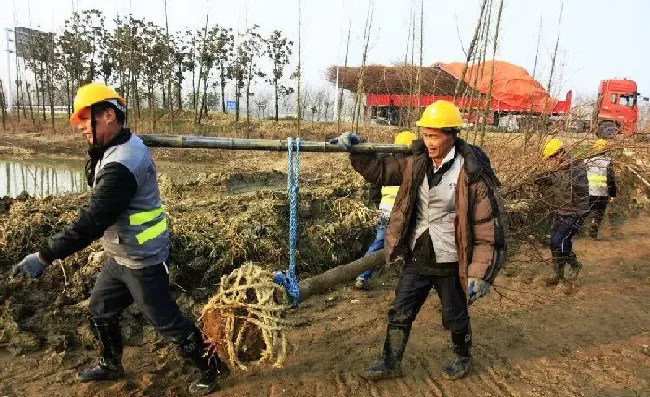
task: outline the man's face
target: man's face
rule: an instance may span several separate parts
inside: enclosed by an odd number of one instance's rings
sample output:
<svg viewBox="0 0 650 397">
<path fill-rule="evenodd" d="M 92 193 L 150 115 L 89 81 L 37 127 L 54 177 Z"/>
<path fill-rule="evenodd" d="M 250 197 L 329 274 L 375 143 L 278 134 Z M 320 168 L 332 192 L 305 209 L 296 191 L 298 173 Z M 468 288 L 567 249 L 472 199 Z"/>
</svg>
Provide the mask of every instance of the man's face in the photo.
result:
<svg viewBox="0 0 650 397">
<path fill-rule="evenodd" d="M 455 140 L 454 134 L 443 133 L 441 129 L 429 128 L 425 127 L 422 132 L 422 136 L 424 143 L 427 148 L 429 156 L 434 160 L 442 161 L 452 148 Z"/>
<path fill-rule="evenodd" d="M 556 153 L 548 158 L 548 159 L 552 164 L 556 165 L 560 165 L 568 161 L 568 155 L 565 150 L 561 149 Z"/>
<path fill-rule="evenodd" d="M 108 141 L 107 134 L 110 126 L 117 123 L 115 112 L 113 109 L 109 109 L 95 116 L 95 135 L 97 142 L 93 142 L 91 115 L 91 109 L 89 107 L 82 110 L 79 115 L 80 122 L 77 126 L 77 128 L 87 139 L 90 145 L 102 146 Z"/>
</svg>

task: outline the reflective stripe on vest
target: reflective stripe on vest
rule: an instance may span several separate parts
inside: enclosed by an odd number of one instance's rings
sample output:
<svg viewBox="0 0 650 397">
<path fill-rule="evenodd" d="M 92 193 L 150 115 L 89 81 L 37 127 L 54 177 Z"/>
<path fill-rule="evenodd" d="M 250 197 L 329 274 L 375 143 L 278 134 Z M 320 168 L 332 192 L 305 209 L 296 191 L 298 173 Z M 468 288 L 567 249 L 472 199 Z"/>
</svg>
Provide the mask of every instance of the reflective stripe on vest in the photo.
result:
<svg viewBox="0 0 650 397">
<path fill-rule="evenodd" d="M 398 190 L 399 190 L 399 186 L 384 186 L 381 190 L 382 198 L 379 207 L 380 215 L 385 218 L 389 218 L 391 212 L 394 205 Z"/>
<path fill-rule="evenodd" d="M 386 187 L 382 187 L 381 192 L 382 196 L 381 203 L 383 204 L 394 205 L 395 201 L 399 188 L 399 186 L 384 186 Z"/>
<path fill-rule="evenodd" d="M 162 214 L 163 210 L 162 206 L 157 208 L 149 211 L 145 211 L 134 213 L 129 216 L 129 221 L 130 225 L 141 225 L 151 221 L 157 217 Z"/>
<path fill-rule="evenodd" d="M 590 175 L 588 176 L 589 186 L 592 187 L 603 187 L 607 186 L 607 176 L 599 175 Z"/>
<path fill-rule="evenodd" d="M 610 158 L 602 157 L 594 157 L 585 161 L 587 168 L 587 173 L 589 189 L 589 196 L 605 197 L 609 195 L 609 191 L 607 181 L 607 175 L 611 162 Z"/>
<path fill-rule="evenodd" d="M 136 239 L 138 243 L 142 245 L 144 243 L 157 237 L 167 230 L 167 220 L 164 216 L 163 219 L 152 226 L 137 234 L 136 235 Z"/>
<path fill-rule="evenodd" d="M 167 230 L 167 224 L 166 217 L 163 215 L 163 219 L 139 233 L 135 236 L 138 243 L 141 245 L 150 240 L 155 238 Z M 163 209 L 162 206 L 152 210 L 134 213 L 129 216 L 129 224 L 133 226 L 142 225 L 151 221 L 163 214 Z"/>
</svg>

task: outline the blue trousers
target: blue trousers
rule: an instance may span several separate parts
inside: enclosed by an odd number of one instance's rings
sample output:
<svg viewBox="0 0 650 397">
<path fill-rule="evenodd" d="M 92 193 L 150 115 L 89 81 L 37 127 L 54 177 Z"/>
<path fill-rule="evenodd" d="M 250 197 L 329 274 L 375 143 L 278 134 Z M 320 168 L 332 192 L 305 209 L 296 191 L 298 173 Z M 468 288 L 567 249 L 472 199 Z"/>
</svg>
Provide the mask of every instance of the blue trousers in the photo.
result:
<svg viewBox="0 0 650 397">
<path fill-rule="evenodd" d="M 573 252 L 572 247 L 572 238 L 578 233 L 583 221 L 583 217 L 579 215 L 556 215 L 551 231 L 550 248 L 552 252 L 561 253 L 569 253 Z"/>
<path fill-rule="evenodd" d="M 388 226 L 381 222 L 377 224 L 375 240 L 371 244 L 368 249 L 365 255 L 368 255 L 384 248 L 385 228 Z M 365 271 L 356 278 L 359 279 L 367 280 L 371 277 L 373 273 L 373 268 Z"/>
</svg>

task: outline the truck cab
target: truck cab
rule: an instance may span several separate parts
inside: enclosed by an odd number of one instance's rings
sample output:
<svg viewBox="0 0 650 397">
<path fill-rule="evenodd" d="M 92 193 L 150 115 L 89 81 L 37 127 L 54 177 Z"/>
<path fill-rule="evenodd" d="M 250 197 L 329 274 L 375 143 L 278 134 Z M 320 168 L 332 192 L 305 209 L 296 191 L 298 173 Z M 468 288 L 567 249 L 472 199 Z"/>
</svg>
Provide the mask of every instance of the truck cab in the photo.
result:
<svg viewBox="0 0 650 397">
<path fill-rule="evenodd" d="M 637 102 L 639 95 L 637 91 L 637 85 L 635 81 L 626 79 L 620 80 L 612 79 L 610 80 L 601 80 L 599 88 L 598 97 L 592 118 L 592 126 L 596 128 L 596 133 L 599 138 L 609 138 L 619 133 L 628 135 L 632 135 L 636 133 L 638 117 L 638 109 Z"/>
</svg>

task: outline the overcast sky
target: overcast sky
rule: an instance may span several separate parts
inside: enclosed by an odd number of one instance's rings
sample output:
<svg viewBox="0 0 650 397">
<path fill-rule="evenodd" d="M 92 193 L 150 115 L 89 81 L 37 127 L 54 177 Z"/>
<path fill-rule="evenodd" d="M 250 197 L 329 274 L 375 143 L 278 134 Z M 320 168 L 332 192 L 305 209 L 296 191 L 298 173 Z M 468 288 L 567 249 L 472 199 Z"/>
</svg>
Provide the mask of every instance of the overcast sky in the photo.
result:
<svg viewBox="0 0 650 397">
<path fill-rule="evenodd" d="M 650 8 L 650 0 L 565 0 L 562 22 L 558 26 L 558 16 L 562 0 L 506 0 L 497 58 L 522 66 L 532 72 L 540 20 L 542 27 L 539 67 L 547 76 L 558 30 L 560 34 L 559 73 L 561 80 L 554 94 L 562 96 L 571 88 L 580 96 L 596 95 L 599 80 L 605 78 L 627 78 L 637 80 L 641 94 L 650 95 L 650 52 L 648 48 Z M 352 18 L 352 35 L 349 64 L 360 64 L 363 42 L 363 32 L 368 0 L 302 0 L 302 44 L 303 74 L 308 85 L 315 87 L 326 86 L 325 71 L 330 64 L 343 63 L 348 22 Z M 167 0 L 170 30 L 202 27 L 207 13 L 210 22 L 244 31 L 247 26 L 257 23 L 265 34 L 277 28 L 296 41 L 298 36 L 298 0 Z M 102 10 L 110 22 L 116 15 L 132 13 L 135 17 L 144 18 L 164 26 L 164 0 L 0 0 L 0 47 L 3 51 L 0 60 L 1 77 L 6 81 L 7 67 L 5 28 L 16 26 L 29 26 L 47 31 L 59 31 L 72 11 L 94 8 Z M 424 63 L 461 61 L 464 57 L 461 45 L 466 48 L 471 37 L 478 13 L 480 0 L 425 0 Z M 369 63 L 390 64 L 404 58 L 411 6 L 414 0 L 374 0 L 374 16 Z"/>
</svg>

